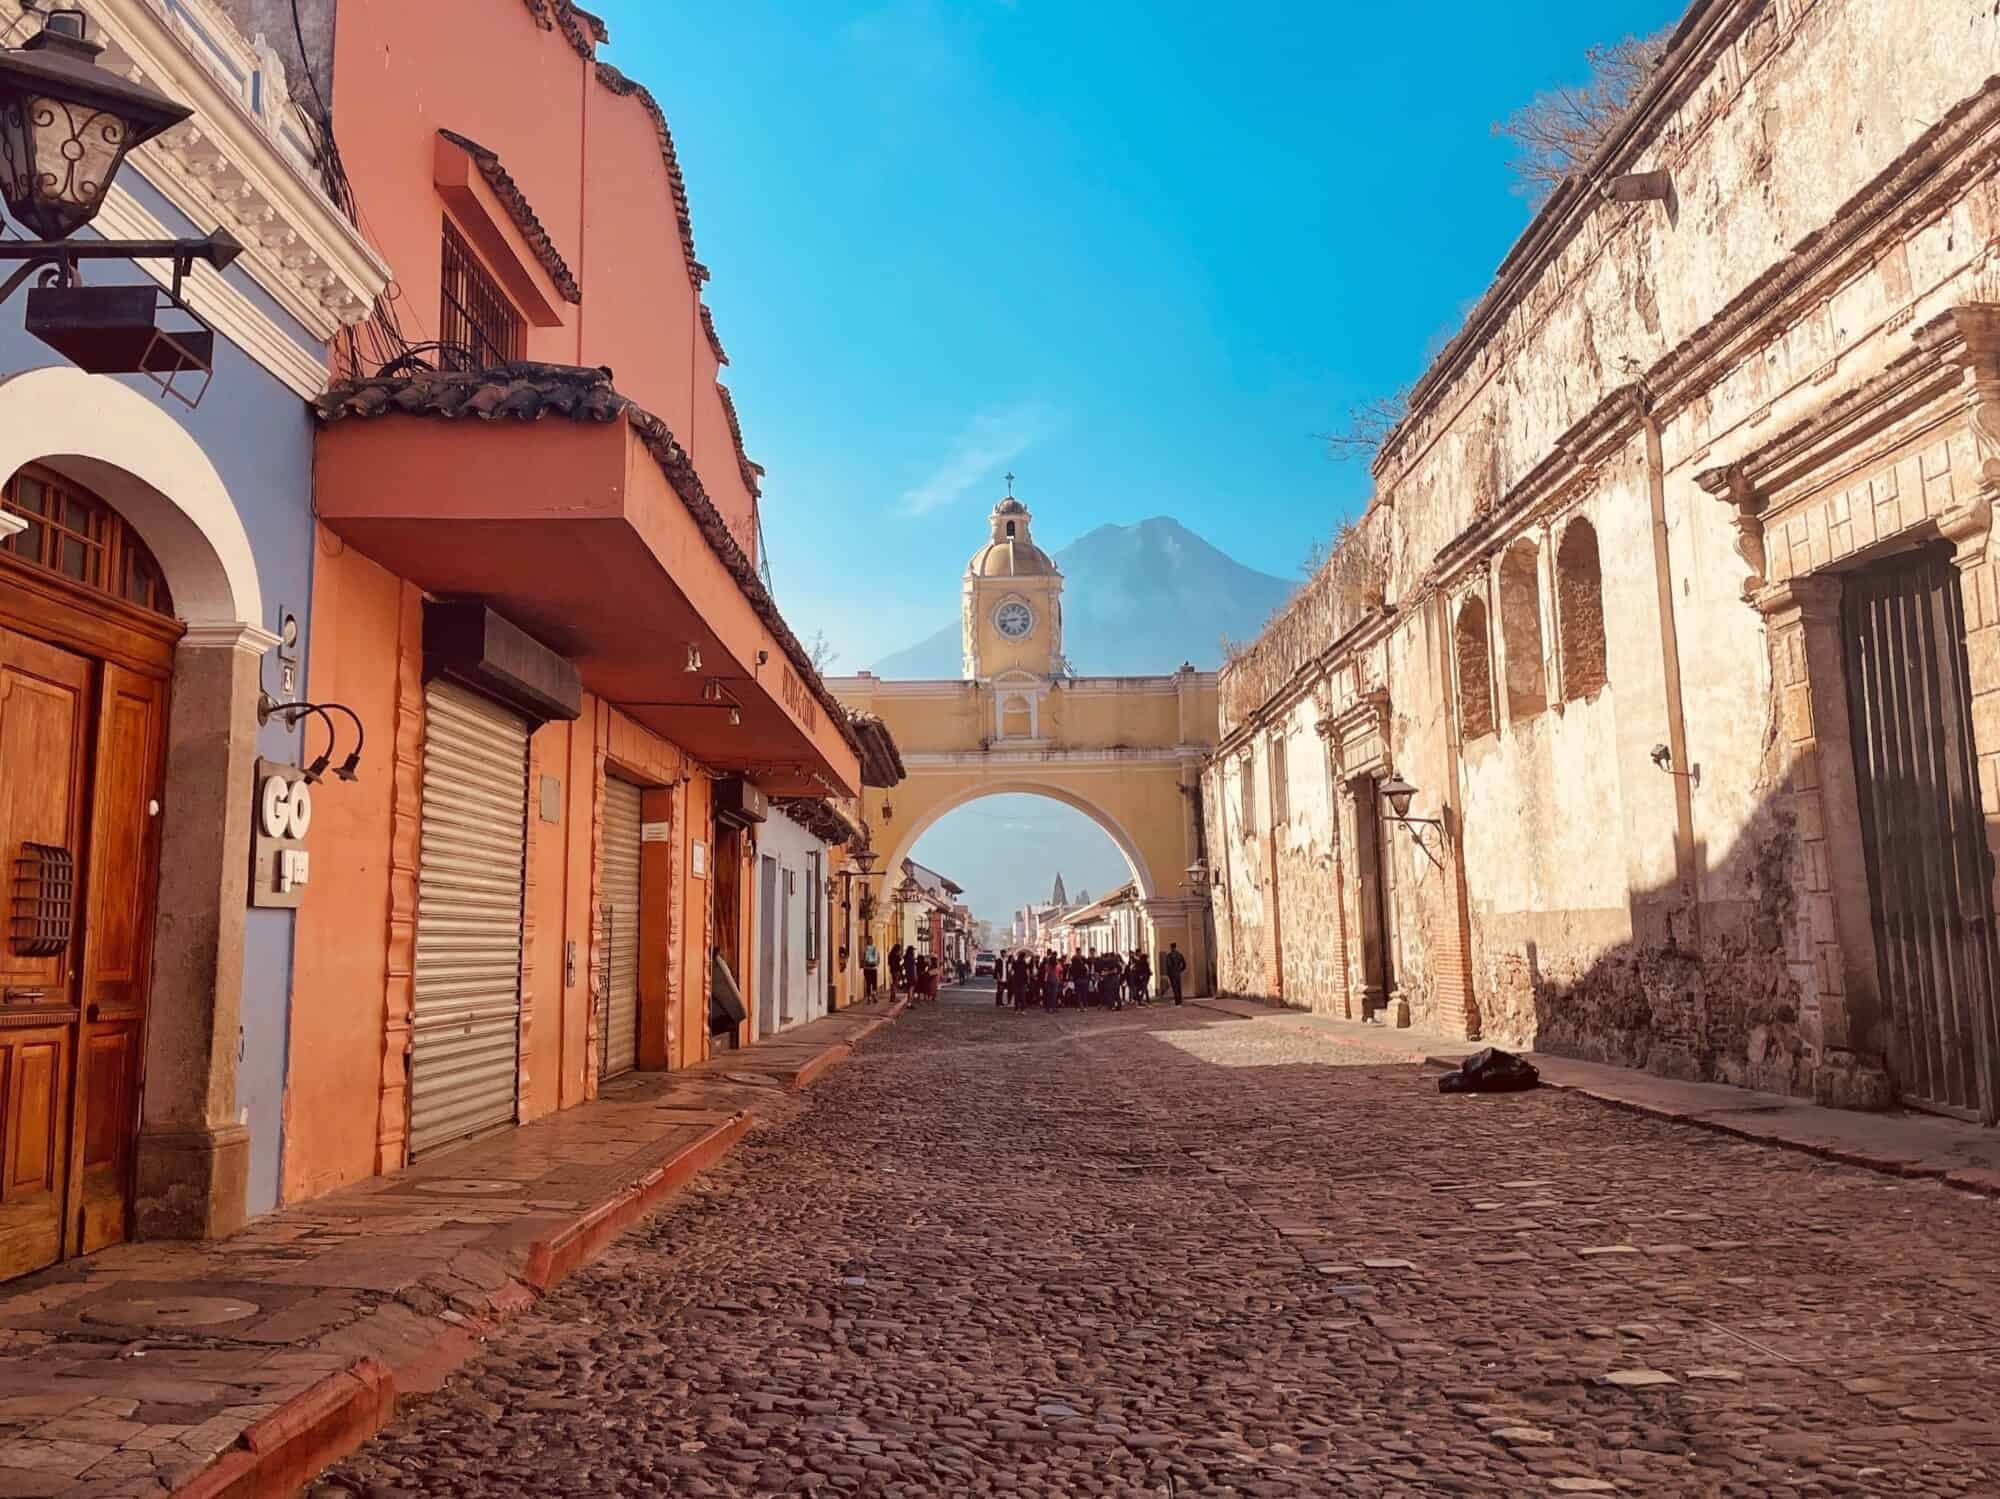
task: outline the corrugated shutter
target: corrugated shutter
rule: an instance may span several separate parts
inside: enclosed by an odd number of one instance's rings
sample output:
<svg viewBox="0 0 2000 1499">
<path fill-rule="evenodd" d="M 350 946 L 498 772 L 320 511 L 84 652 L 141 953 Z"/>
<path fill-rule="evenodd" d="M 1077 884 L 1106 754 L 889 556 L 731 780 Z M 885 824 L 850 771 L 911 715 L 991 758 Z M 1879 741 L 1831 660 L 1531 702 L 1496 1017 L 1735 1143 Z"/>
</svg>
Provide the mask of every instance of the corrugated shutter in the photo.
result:
<svg viewBox="0 0 2000 1499">
<path fill-rule="evenodd" d="M 605 785 L 601 857 L 600 900 L 608 950 L 605 1041 L 602 1076 L 609 1078 L 637 1066 L 640 892 L 641 792 L 636 785 L 607 777 Z"/>
<path fill-rule="evenodd" d="M 514 713 L 445 680 L 427 686 L 411 1076 L 410 1150 L 413 1155 L 516 1118 L 527 775 L 528 725 Z"/>
</svg>

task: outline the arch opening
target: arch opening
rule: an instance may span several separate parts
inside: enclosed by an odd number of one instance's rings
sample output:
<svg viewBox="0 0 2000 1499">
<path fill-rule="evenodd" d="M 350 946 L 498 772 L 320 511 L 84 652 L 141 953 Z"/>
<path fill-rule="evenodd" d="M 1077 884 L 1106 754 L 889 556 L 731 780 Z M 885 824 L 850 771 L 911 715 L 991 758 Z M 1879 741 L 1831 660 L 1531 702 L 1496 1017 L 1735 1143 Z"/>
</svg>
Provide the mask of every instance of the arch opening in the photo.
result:
<svg viewBox="0 0 2000 1499">
<path fill-rule="evenodd" d="M 215 468 L 192 435 L 148 398 L 111 379 L 53 365 L 0 379 L 0 481 L 33 463 L 94 493 L 138 533 L 164 573 L 177 616 L 191 626 L 246 625 L 263 628 L 263 602 L 251 545 L 238 511 Z"/>
<path fill-rule="evenodd" d="M 883 869 L 896 870 L 907 857 L 929 865 L 931 861 L 915 852 L 927 834 L 960 811 L 992 797 L 1032 798 L 1077 812 L 1107 838 L 1123 866 L 1123 878 L 1112 882 L 1113 886 L 1129 878 L 1143 900 L 1158 894 L 1152 873 L 1135 839 L 1115 818 L 1089 798 L 1071 789 L 1028 782 L 1001 782 L 970 787 L 928 807 L 904 824 L 898 818 Z M 1032 841 L 1032 831 L 1012 831 L 995 823 L 995 836 L 1007 839 Z M 938 871 L 961 881 L 968 871 L 942 868 Z M 1094 897 L 1108 894 L 1110 886 L 1087 885 Z"/>
</svg>

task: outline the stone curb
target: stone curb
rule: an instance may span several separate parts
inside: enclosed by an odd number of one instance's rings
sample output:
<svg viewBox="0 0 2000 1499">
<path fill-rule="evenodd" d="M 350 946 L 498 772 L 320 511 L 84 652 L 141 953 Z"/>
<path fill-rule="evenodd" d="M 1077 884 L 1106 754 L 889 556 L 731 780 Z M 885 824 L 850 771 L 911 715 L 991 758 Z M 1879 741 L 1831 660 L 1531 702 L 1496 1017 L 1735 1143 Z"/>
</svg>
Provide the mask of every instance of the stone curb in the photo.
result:
<svg viewBox="0 0 2000 1499">
<path fill-rule="evenodd" d="M 753 1116 L 741 1110 L 649 1170 L 632 1185 L 583 1214 L 556 1235 L 531 1243 L 521 1281 L 536 1292 L 547 1293 L 583 1264 L 596 1257 L 613 1240 L 649 1212 L 659 1201 L 724 1156 L 749 1129 Z"/>
<path fill-rule="evenodd" d="M 1558 1081 L 1543 1073 L 1542 1086 L 1582 1096 L 1604 1106 L 1701 1129 L 1761 1145 L 1793 1151 L 1837 1163 L 1905 1179 L 1936 1180 L 1955 1189 L 1989 1197 L 2000 1196 L 2000 1171 L 1979 1167 L 1964 1167 L 1828 1141 L 1795 1137 L 1767 1127 L 1732 1121 L 1712 1113 L 1676 1109 L 1620 1096 L 1587 1083 Z M 1460 1060 L 1428 1055 L 1422 1064 L 1428 1068 L 1457 1069 Z"/>
<path fill-rule="evenodd" d="M 445 1325 L 428 1345 L 392 1366 L 370 1355 L 314 1384 L 244 1430 L 236 1445 L 171 1493 L 168 1499 L 289 1499 L 327 1467 L 358 1449 L 394 1419 L 398 1388 L 410 1393 L 434 1390 L 473 1354 L 483 1336 L 529 1307 L 698 1174 L 720 1161 L 749 1130 L 755 1117 L 744 1109 L 673 1153 L 617 1194 L 589 1209 L 555 1235 L 530 1244 L 525 1269 L 488 1297 L 486 1318 L 459 1326 Z M 899 1017 L 909 1003 L 904 1000 L 845 1040 L 833 1043 L 799 1070 L 790 1086 L 796 1091 L 851 1054 L 858 1043 Z"/>
<path fill-rule="evenodd" d="M 389 1423 L 396 1402 L 393 1372 L 373 1357 L 363 1357 L 346 1371 L 326 1377 L 249 1427 L 239 1436 L 239 1443 L 194 1479 L 175 1490 L 173 1499 L 257 1499 L 293 1493 L 329 1464 L 354 1450 Z"/>
<path fill-rule="evenodd" d="M 1600 1104 L 1649 1117 L 1687 1125 L 1761 1145 L 1791 1150 L 1826 1160 L 1905 1179 L 1937 1180 L 1954 1189 L 1991 1197 L 2000 1197 L 2000 1171 L 1988 1167 L 1960 1165 L 1826 1140 L 1791 1136 L 1770 1125 L 1736 1121 L 1712 1112 L 1674 1108 L 1621 1096 L 1591 1083 L 1556 1080 L 1544 1066 L 1542 1086 L 1574 1093 Z M 1192 999 L 1203 1008 L 1235 1018 L 1276 1024 L 1292 1031 L 1323 1036 L 1328 1033 L 1300 1019 L 1290 1020 L 1284 1008 L 1273 1008 L 1268 1015 L 1245 1016 L 1219 1005 Z M 1335 1038 L 1342 1043 L 1407 1057 L 1410 1048 L 1396 1046 L 1390 1035 L 1343 1034 Z M 1464 1058 L 1427 1053 L 1419 1065 L 1429 1069 L 1455 1070 Z M 1525 1054 L 1530 1062 L 1541 1062 L 1533 1053 Z"/>
</svg>

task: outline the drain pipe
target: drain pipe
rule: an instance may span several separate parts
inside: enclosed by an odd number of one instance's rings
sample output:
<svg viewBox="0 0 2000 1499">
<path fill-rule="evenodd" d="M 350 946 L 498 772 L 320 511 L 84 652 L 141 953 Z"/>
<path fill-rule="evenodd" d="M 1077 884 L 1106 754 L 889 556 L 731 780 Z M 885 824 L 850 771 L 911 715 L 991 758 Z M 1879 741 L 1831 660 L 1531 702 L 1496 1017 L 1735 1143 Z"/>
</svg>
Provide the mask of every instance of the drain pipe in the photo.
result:
<svg viewBox="0 0 2000 1499">
<path fill-rule="evenodd" d="M 1645 442 L 1645 460 L 1651 517 L 1668 736 L 1676 814 L 1676 870 L 1689 922 L 1688 938 L 1699 939 L 1699 915 L 1692 796 L 1696 775 L 1688 754 L 1682 677 L 1667 522 L 1662 436 L 1649 393 L 1641 383 L 1636 394 L 1638 415 Z"/>
</svg>

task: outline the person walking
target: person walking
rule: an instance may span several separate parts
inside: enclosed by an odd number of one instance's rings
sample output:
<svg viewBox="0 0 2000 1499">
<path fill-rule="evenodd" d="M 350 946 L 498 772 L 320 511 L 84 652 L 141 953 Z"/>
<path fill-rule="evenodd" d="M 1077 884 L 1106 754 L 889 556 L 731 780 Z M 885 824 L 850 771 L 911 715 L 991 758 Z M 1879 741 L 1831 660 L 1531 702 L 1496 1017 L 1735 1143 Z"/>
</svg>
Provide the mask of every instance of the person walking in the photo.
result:
<svg viewBox="0 0 2000 1499">
<path fill-rule="evenodd" d="M 1183 1003 L 1183 978 L 1187 965 L 1185 956 L 1180 953 L 1177 943 L 1170 943 L 1169 951 L 1162 957 L 1162 971 L 1168 983 L 1174 1005 L 1179 1006 Z"/>
<path fill-rule="evenodd" d="M 903 954 L 903 976 L 905 992 L 914 1000 L 918 997 L 917 987 L 919 968 L 919 956 L 917 948 L 913 945 L 905 946 Z"/>
<path fill-rule="evenodd" d="M 890 994 L 892 999 L 903 985 L 903 945 L 900 940 L 892 945 L 888 955 L 888 978 Z"/>
<path fill-rule="evenodd" d="M 880 953 L 872 937 L 865 943 L 862 958 L 862 970 L 864 981 L 864 999 L 872 1000 L 876 995 L 880 960 Z"/>
</svg>

